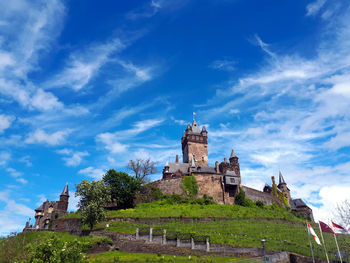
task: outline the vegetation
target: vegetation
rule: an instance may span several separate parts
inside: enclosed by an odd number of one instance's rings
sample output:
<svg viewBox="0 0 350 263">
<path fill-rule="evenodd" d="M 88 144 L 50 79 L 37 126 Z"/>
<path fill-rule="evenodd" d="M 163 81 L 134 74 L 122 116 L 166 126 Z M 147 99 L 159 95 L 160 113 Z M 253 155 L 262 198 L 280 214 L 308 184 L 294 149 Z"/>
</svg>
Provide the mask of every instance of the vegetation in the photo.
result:
<svg viewBox="0 0 350 263">
<path fill-rule="evenodd" d="M 156 163 L 152 161 L 149 158 L 145 160 L 140 159 L 134 160 L 130 160 L 128 164 L 127 163 L 127 168 L 132 171 L 133 171 L 134 175 L 135 178 L 142 184 L 148 183 L 150 181 L 149 180 L 148 176 L 157 172 Z"/>
<path fill-rule="evenodd" d="M 117 203 L 119 209 L 123 209 L 130 208 L 134 207 L 134 198 L 136 193 L 140 188 L 140 181 L 130 176 L 126 173 L 122 172 L 117 172 L 113 169 L 111 169 L 103 176 L 103 181 L 110 187 L 111 191 L 111 197 L 112 201 Z"/>
<path fill-rule="evenodd" d="M 231 262 L 239 260 L 238 258 L 230 257 L 218 257 L 210 256 L 206 257 L 196 256 L 182 256 L 166 255 L 158 254 L 136 253 L 131 253 L 116 251 L 111 252 L 107 252 L 91 255 L 89 257 L 89 262 L 94 263 L 99 263 L 122 262 L 139 262 L 137 263 L 146 262 L 172 262 L 177 263 L 194 262 L 203 263 L 216 262 L 218 263 Z M 252 262 L 260 262 L 258 261 L 249 261 Z"/>
<path fill-rule="evenodd" d="M 48 254 L 59 254 L 61 258 L 66 258 L 66 261 L 44 261 L 47 262 L 72 262 L 68 258 L 71 253 L 83 256 L 89 249 L 94 247 L 98 244 L 111 244 L 112 242 L 111 238 L 105 237 L 90 236 L 80 237 L 74 236 L 67 233 L 50 232 L 45 231 L 41 232 L 33 232 L 14 234 L 6 238 L 0 239 L 0 263 L 21 262 L 42 262 L 40 261 L 34 261 L 35 255 L 38 256 L 44 251 Z M 55 247 L 52 248 L 52 245 L 57 243 L 59 247 L 65 244 L 68 250 L 65 249 L 66 253 L 60 254 L 59 251 L 54 251 Z M 51 248 L 46 246 L 43 244 L 51 244 Z M 74 254 L 73 259 L 77 259 Z"/>
<path fill-rule="evenodd" d="M 342 203 L 338 204 L 336 209 L 337 215 L 341 222 L 346 228 L 346 226 L 350 227 L 350 199 L 348 200 L 344 200 Z"/>
<path fill-rule="evenodd" d="M 182 183 L 181 187 L 183 191 L 184 196 L 189 198 L 193 198 L 197 196 L 199 186 L 198 188 L 198 185 L 195 176 L 191 175 L 193 176 L 186 176 L 182 178 Z"/>
<path fill-rule="evenodd" d="M 94 181 L 90 182 L 87 180 L 83 180 L 81 183 L 76 185 L 76 195 L 81 197 L 78 205 L 81 215 L 82 223 L 90 225 L 89 226 L 91 230 L 95 224 L 105 219 L 105 212 L 104 207 L 107 203 L 111 201 L 111 191 L 109 186 L 102 181 Z"/>
</svg>

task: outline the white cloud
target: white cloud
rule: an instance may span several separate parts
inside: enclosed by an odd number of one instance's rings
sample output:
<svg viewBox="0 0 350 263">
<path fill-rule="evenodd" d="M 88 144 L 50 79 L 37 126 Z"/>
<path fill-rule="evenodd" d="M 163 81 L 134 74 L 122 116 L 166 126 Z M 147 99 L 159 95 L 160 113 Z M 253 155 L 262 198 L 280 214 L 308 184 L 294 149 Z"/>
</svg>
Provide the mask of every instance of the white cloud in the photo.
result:
<svg viewBox="0 0 350 263">
<path fill-rule="evenodd" d="M 24 174 L 20 172 L 19 172 L 14 169 L 10 167 L 5 169 L 10 173 L 11 176 L 16 178 L 19 177 L 20 177 Z"/>
<path fill-rule="evenodd" d="M 16 117 L 7 115 L 1 114 L 0 115 L 0 133 L 2 133 L 2 132 L 10 127 L 12 122 L 16 119 L 14 118 Z"/>
<path fill-rule="evenodd" d="M 326 2 L 328 0 L 317 0 L 313 2 L 309 4 L 308 4 L 306 8 L 307 12 L 306 16 L 311 16 L 315 15 L 319 12 Z"/>
<path fill-rule="evenodd" d="M 81 152 L 79 151 L 74 151 L 70 149 L 65 149 L 59 150 L 56 152 L 63 155 L 67 155 L 69 157 L 63 157 L 63 159 L 65 162 L 67 166 L 77 166 L 83 161 L 83 157 L 87 156 L 90 154 L 86 151 Z"/>
<path fill-rule="evenodd" d="M 81 174 L 92 178 L 98 180 L 102 179 L 103 175 L 107 172 L 100 168 L 95 168 L 91 166 L 88 167 L 80 170 L 79 170 L 78 174 Z"/>
<path fill-rule="evenodd" d="M 232 71 L 234 71 L 237 63 L 235 62 L 237 61 L 229 60 L 214 60 L 210 65 L 211 68 L 219 70 Z"/>
<path fill-rule="evenodd" d="M 11 158 L 11 154 L 7 152 L 0 152 L 0 166 L 2 166 L 6 165 Z"/>
<path fill-rule="evenodd" d="M 46 144 L 51 146 L 58 145 L 62 144 L 66 139 L 69 133 L 70 132 L 66 130 L 64 131 L 58 131 L 50 134 L 45 132 L 45 131 L 39 129 L 34 132 L 28 135 L 27 139 L 25 141 L 26 143 L 31 144 L 39 143 L 40 144 Z"/>
<path fill-rule="evenodd" d="M 118 140 L 118 136 L 114 134 L 110 133 L 102 133 L 97 136 L 97 141 L 99 141 L 105 144 L 105 148 L 114 154 L 119 153 L 125 152 L 127 150 L 128 146 L 129 145 L 121 144 L 121 143 L 116 140 Z"/>
<path fill-rule="evenodd" d="M 38 89 L 32 98 L 31 106 L 37 109 L 44 111 L 63 108 L 63 104 L 57 100 L 59 99 L 51 93 L 50 92 L 46 92 L 41 89 Z"/>
<path fill-rule="evenodd" d="M 107 63 L 111 59 L 111 55 L 118 51 L 122 50 L 124 46 L 119 39 L 116 38 L 106 43 L 100 44 L 94 44 L 84 49 L 71 55 L 69 59 L 66 64 L 66 66 L 54 79 L 50 81 L 47 85 L 55 87 L 55 86 L 62 87 L 67 87 L 71 88 L 76 91 L 80 90 L 88 84 L 93 77 L 97 75 L 101 67 Z"/>
</svg>

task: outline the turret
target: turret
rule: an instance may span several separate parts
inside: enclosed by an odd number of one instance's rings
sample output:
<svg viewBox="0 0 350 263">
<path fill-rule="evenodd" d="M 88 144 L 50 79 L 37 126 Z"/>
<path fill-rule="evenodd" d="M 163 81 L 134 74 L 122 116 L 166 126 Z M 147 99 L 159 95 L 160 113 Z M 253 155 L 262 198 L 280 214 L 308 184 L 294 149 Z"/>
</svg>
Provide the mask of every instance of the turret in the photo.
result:
<svg viewBox="0 0 350 263">
<path fill-rule="evenodd" d="M 236 175 L 240 177 L 240 167 L 238 159 L 239 159 L 235 153 L 233 149 L 232 148 L 231 154 L 229 159 L 230 163 L 230 165 L 232 169 L 235 173 Z"/>
<path fill-rule="evenodd" d="M 290 204 L 291 198 L 290 191 L 282 175 L 281 171 L 279 171 L 279 183 L 277 187 L 284 193 L 288 200 L 289 205 Z"/>
<path fill-rule="evenodd" d="M 67 211 L 68 207 L 69 195 L 68 182 L 67 182 L 60 196 L 60 200 L 59 207 L 60 210 Z"/>
</svg>

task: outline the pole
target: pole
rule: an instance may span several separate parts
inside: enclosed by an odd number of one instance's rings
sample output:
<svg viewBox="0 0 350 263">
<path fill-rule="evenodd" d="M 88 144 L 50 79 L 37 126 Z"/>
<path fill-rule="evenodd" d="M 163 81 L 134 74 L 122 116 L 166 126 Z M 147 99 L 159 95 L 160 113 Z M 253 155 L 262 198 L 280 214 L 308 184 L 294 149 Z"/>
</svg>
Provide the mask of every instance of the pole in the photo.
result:
<svg viewBox="0 0 350 263">
<path fill-rule="evenodd" d="M 339 248 L 335 233 L 334 231 L 332 222 L 329 223 L 329 224 L 332 228 L 333 229 L 333 233 L 335 241 L 337 247 L 338 253 L 341 263 L 343 262 L 342 259 Z"/>
<path fill-rule="evenodd" d="M 342 259 L 338 244 L 335 233 L 334 236 L 336 244 L 338 251 L 338 253 L 341 263 L 343 262 Z"/>
<path fill-rule="evenodd" d="M 307 222 L 306 225 L 308 233 L 308 240 L 310 245 L 311 253 L 313 261 L 313 263 L 315 263 L 315 261 L 313 251 L 311 242 L 310 238 L 310 234 L 309 229 L 307 225 Z"/>
<path fill-rule="evenodd" d="M 328 253 L 327 252 L 324 239 L 323 236 L 322 230 L 321 229 L 319 221 L 318 223 L 320 231 L 323 244 L 326 256 L 327 262 L 328 263 L 329 263 Z"/>
</svg>

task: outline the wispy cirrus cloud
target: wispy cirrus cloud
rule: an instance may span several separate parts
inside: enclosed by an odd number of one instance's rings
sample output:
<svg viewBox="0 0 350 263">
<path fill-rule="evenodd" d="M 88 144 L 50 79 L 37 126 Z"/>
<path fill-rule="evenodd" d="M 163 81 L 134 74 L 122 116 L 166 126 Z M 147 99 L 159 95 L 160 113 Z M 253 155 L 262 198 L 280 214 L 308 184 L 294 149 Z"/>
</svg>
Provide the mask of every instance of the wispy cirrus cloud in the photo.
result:
<svg viewBox="0 0 350 263">
<path fill-rule="evenodd" d="M 119 38 L 115 38 L 105 43 L 95 43 L 88 46 L 84 49 L 79 48 L 79 51 L 72 53 L 69 57 L 63 70 L 50 80 L 46 85 L 53 87 L 67 87 L 72 89 L 78 91 L 85 87 L 99 72 L 102 67 L 111 60 L 113 54 L 120 51 L 126 47 Z"/>
<path fill-rule="evenodd" d="M 210 65 L 211 68 L 218 70 L 230 71 L 234 71 L 236 67 L 237 62 L 233 60 L 229 60 L 226 59 L 222 60 L 217 60 L 213 61 Z"/>
<path fill-rule="evenodd" d="M 312 16 L 317 14 L 325 4 L 328 1 L 326 0 L 317 0 L 311 3 L 306 6 L 306 12 L 307 10 L 306 16 Z"/>
</svg>

